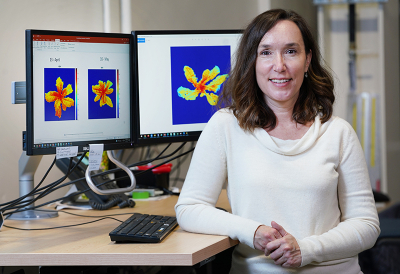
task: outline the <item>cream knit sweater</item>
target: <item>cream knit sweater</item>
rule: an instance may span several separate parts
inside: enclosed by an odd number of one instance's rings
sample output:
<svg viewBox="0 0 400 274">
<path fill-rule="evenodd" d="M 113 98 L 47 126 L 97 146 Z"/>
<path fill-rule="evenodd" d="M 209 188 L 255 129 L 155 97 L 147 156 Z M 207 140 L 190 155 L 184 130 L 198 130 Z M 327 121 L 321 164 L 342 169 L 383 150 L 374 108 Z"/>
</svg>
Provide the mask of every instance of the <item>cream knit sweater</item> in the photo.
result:
<svg viewBox="0 0 400 274">
<path fill-rule="evenodd" d="M 348 123 L 337 117 L 332 117 L 328 122 L 321 124 L 319 116 L 301 140 L 282 140 L 271 137 L 264 129 L 256 129 L 253 133 L 244 131 L 239 127 L 236 119 L 228 110 L 220 110 L 210 120 L 198 141 L 182 191 L 175 209 L 179 224 L 183 229 L 191 232 L 224 235 L 240 241 L 234 252 L 231 273 L 361 273 L 357 258 L 358 253 L 373 246 L 380 232 L 379 223 L 372 193 L 363 151 L 355 133 Z M 253 247 L 253 235 L 260 224 L 271 226 L 271 221 L 275 221 L 296 238 L 301 250 L 302 263 L 300 268 L 289 269 L 274 265 L 274 261 Z M 216 209 L 215 205 L 225 181 L 232 210 L 232 214 Z"/>
</svg>

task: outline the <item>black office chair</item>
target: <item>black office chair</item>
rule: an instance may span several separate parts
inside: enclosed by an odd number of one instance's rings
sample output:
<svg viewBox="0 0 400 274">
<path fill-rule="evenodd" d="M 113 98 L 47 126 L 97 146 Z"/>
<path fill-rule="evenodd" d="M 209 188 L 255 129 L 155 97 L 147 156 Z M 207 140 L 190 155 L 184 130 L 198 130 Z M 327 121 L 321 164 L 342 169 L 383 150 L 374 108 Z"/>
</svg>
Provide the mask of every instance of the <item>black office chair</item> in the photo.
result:
<svg viewBox="0 0 400 274">
<path fill-rule="evenodd" d="M 381 232 L 374 247 L 359 254 L 359 263 L 364 274 L 400 274 L 400 202 L 394 205 L 378 214 L 379 216 Z"/>
</svg>

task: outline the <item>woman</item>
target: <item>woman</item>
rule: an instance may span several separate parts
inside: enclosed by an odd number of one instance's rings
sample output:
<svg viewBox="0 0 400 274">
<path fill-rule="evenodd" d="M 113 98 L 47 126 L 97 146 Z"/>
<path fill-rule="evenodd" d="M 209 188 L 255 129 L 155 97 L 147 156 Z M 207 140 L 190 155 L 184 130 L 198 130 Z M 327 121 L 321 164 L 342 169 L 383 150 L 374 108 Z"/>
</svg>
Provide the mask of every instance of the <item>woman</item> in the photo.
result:
<svg viewBox="0 0 400 274">
<path fill-rule="evenodd" d="M 270 10 L 256 17 L 245 30 L 238 50 L 234 67 L 224 88 L 221 102 L 229 107 L 217 112 L 210 120 L 199 139 L 176 209 L 178 221 L 182 228 L 191 232 L 226 235 L 240 242 L 233 253 L 231 273 L 361 273 L 357 257 L 358 253 L 373 246 L 380 232 L 378 219 L 362 149 L 354 131 L 348 123 L 337 117 L 332 116 L 332 107 L 334 100 L 332 75 L 321 66 L 318 48 L 304 19 L 292 11 Z M 233 214 L 216 209 L 215 205 L 225 181 Z"/>
</svg>

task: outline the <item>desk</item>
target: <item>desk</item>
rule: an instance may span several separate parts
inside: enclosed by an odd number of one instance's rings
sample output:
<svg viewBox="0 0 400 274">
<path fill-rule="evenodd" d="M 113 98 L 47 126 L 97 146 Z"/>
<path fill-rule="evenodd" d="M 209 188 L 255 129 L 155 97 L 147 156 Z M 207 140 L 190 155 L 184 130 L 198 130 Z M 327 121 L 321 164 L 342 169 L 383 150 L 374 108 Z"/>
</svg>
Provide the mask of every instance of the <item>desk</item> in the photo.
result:
<svg viewBox="0 0 400 274">
<path fill-rule="evenodd" d="M 0 261 L 2 266 L 65 266 L 69 265 L 80 266 L 88 265 L 107 266 L 153 265 L 166 266 L 191 266 L 203 261 L 239 243 L 225 236 L 197 234 L 183 231 L 179 226 L 159 244 L 118 244 L 111 242 L 108 233 L 118 226 L 119 222 L 109 219 L 94 223 L 75 227 L 38 231 L 23 231 L 3 227 L 0 233 Z M 137 212 L 142 213 L 175 216 L 174 207 L 177 201 L 178 196 L 172 196 L 159 201 L 138 201 L 134 209 L 112 209 L 104 211 L 96 211 L 92 210 L 84 211 L 73 210 L 72 212 L 83 215 L 100 216 L 108 214 L 129 213 Z M 93 218 L 77 217 L 60 212 L 57 218 L 28 221 L 5 220 L 6 225 L 24 228 L 36 228 L 51 227 L 81 223 L 93 220 Z M 230 209 L 225 190 L 220 196 L 217 206 Z M 115 218 L 123 220 L 127 219 L 129 215 L 115 216 Z"/>
</svg>

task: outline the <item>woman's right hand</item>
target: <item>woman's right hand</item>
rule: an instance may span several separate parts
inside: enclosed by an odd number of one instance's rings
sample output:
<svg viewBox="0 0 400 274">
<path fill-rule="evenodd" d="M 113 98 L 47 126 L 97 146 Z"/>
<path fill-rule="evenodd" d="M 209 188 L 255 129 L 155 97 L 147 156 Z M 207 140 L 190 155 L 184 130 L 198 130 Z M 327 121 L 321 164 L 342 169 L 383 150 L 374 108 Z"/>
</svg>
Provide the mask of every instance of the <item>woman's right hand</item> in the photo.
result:
<svg viewBox="0 0 400 274">
<path fill-rule="evenodd" d="M 260 225 L 257 229 L 254 235 L 253 243 L 255 248 L 258 250 L 265 252 L 266 245 L 270 242 L 280 238 L 282 238 L 282 236 L 277 229 L 264 225 Z"/>
</svg>

